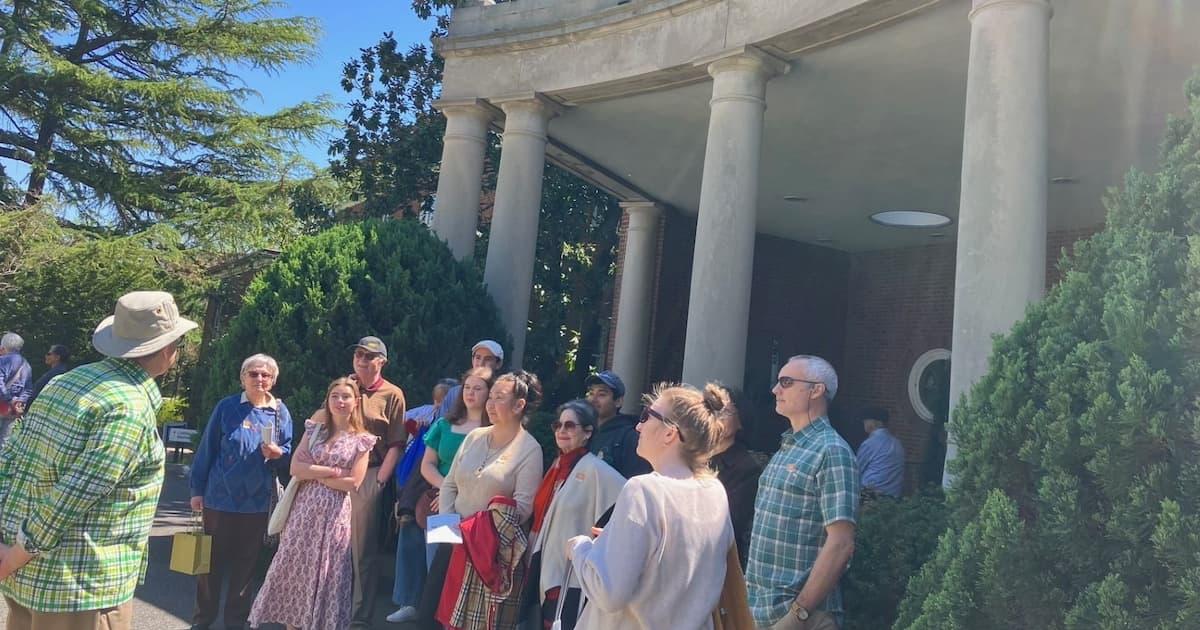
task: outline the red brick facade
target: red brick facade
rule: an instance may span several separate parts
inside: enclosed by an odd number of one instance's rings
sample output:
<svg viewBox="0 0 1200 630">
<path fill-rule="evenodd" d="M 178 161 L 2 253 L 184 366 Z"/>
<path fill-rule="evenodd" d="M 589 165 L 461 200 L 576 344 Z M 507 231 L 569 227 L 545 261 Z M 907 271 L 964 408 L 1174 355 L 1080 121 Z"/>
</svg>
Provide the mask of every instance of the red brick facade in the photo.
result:
<svg viewBox="0 0 1200 630">
<path fill-rule="evenodd" d="M 773 451 L 784 428 L 783 420 L 775 415 L 769 389 L 773 378 L 772 367 L 794 354 L 816 354 L 828 358 L 840 374 L 840 391 L 830 417 L 854 447 L 864 438 L 861 427 L 851 420 L 854 411 L 867 404 L 885 407 L 891 415 L 891 429 L 904 443 L 909 464 L 909 486 L 914 485 L 930 436 L 930 424 L 919 418 L 908 399 L 908 375 L 916 359 L 930 349 L 950 347 L 952 333 L 955 244 L 948 242 L 919 247 L 852 254 L 762 234 L 756 239 L 745 386 L 755 412 L 746 432 L 752 447 Z M 649 372 L 650 381 L 678 380 L 681 374 L 695 228 L 695 220 L 675 212 L 665 212 L 660 237 Z M 1047 240 L 1047 284 L 1059 279 L 1057 264 L 1064 248 L 1096 231 L 1092 229 L 1049 233 Z M 622 222 L 621 261 L 624 253 L 624 226 Z M 611 364 L 611 336 L 607 355 Z"/>
</svg>

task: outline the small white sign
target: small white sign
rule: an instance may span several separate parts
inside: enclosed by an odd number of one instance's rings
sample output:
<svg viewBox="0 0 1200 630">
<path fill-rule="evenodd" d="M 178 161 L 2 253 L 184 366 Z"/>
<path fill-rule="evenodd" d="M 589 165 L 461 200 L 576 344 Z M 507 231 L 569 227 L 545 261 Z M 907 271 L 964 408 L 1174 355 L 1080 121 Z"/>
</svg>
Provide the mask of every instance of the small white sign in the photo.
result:
<svg viewBox="0 0 1200 630">
<path fill-rule="evenodd" d="M 429 515 L 427 521 L 427 544 L 436 544 L 440 543 L 461 544 L 462 540 L 460 524 L 462 518 L 457 514 L 445 514 L 443 515 Z"/>
<path fill-rule="evenodd" d="M 171 427 L 167 429 L 165 441 L 170 444 L 191 444 L 194 438 L 197 434 L 199 430 L 179 427 Z"/>
</svg>

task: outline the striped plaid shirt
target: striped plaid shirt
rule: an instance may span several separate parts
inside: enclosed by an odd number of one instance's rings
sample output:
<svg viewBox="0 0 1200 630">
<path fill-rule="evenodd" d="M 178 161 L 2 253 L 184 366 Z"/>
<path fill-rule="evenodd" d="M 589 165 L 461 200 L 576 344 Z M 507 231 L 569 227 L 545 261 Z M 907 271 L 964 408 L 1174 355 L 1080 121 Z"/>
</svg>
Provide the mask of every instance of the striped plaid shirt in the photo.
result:
<svg viewBox="0 0 1200 630">
<path fill-rule="evenodd" d="M 0 463 L 0 539 L 11 545 L 19 528 L 23 528 L 30 548 L 42 552 L 0 585 L 0 592 L 26 607 L 39 612 L 77 612 L 116 606 L 130 599 L 146 571 L 147 543 L 163 479 L 164 449 L 156 430 L 156 411 L 163 399 L 154 380 L 135 362 L 113 358 L 76 368 L 47 385 L 28 415 L 20 421 Z"/>
<path fill-rule="evenodd" d="M 820 417 L 799 432 L 784 432 L 779 451 L 773 456 L 760 477 L 749 550 L 746 576 L 750 608 L 758 627 L 770 627 L 786 615 L 791 604 L 804 585 L 826 538 L 826 527 L 838 521 L 855 522 L 859 495 L 858 472 L 854 453 L 832 427 L 826 417 Z M 840 588 L 835 588 L 819 608 L 841 617 L 842 607 Z"/>
</svg>

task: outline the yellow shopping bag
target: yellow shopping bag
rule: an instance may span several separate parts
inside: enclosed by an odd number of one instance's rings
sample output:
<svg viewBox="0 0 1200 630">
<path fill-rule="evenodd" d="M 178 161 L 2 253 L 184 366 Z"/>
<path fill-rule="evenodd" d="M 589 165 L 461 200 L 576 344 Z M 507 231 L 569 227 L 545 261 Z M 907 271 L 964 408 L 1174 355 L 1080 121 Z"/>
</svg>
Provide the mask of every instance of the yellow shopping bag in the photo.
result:
<svg viewBox="0 0 1200 630">
<path fill-rule="evenodd" d="M 203 526 L 197 513 L 191 531 L 175 533 L 173 538 L 170 565 L 170 570 L 190 575 L 201 575 L 210 573 L 211 563 L 212 538 L 203 532 Z"/>
</svg>

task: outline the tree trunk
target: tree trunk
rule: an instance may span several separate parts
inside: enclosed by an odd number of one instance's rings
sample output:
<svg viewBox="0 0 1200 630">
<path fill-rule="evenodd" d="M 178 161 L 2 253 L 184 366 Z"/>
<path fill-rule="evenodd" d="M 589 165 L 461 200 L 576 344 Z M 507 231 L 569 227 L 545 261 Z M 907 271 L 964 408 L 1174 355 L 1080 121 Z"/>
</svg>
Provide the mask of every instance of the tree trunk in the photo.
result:
<svg viewBox="0 0 1200 630">
<path fill-rule="evenodd" d="M 54 110 L 56 104 L 50 103 L 40 125 L 34 153 L 34 158 L 31 164 L 31 171 L 23 205 L 27 207 L 36 203 L 42 196 L 48 176 L 50 163 L 53 152 L 53 142 L 61 120 Z"/>
<path fill-rule="evenodd" d="M 4 33 L 2 42 L 0 40 L 0 57 L 7 57 L 13 48 L 16 42 L 19 38 L 18 34 L 20 29 L 19 24 L 23 17 L 24 10 L 26 3 L 20 0 L 14 0 L 11 18 L 12 27 L 10 31 Z"/>
</svg>

